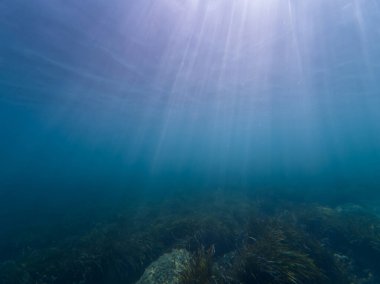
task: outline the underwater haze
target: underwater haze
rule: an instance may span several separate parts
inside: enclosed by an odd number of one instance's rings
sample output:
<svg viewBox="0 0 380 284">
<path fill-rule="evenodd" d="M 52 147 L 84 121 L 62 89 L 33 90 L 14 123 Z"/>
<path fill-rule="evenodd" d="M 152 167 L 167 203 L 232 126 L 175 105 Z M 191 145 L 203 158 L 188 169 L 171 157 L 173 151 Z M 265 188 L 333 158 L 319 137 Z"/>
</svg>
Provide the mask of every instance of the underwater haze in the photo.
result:
<svg viewBox="0 0 380 284">
<path fill-rule="evenodd" d="M 179 283 L 236 283 L 297 283 L 336 283 L 380 283 L 375 260 L 380 254 L 379 202 L 380 168 L 380 0 L 140 0 L 136 1 L 66 0 L 2 0 L 0 4 L 0 219 L 0 283 L 134 283 L 151 263 L 170 249 L 187 249 L 193 257 L 193 266 Z M 367 221 L 379 231 L 373 232 L 370 247 L 353 249 L 349 240 L 346 247 L 335 248 L 333 240 L 325 244 L 326 235 L 314 237 L 343 272 L 341 277 L 324 270 L 311 252 L 304 252 L 323 273 L 306 276 L 304 271 L 285 272 L 289 267 L 281 267 L 278 273 L 246 258 L 250 249 L 261 251 L 259 236 L 275 235 L 269 228 L 282 223 L 284 212 L 297 212 L 298 216 L 323 216 L 320 220 L 346 220 L 352 216 L 334 216 L 346 211 Z M 205 220 L 233 219 L 224 242 L 214 238 L 218 233 L 199 238 L 198 227 L 177 226 L 180 219 Z M 111 253 L 130 256 L 116 263 L 114 255 L 98 251 L 104 237 L 95 234 L 114 226 L 120 230 L 109 238 L 106 248 L 123 240 L 139 240 L 136 244 L 141 250 L 149 240 L 149 253 L 143 257 L 130 247 L 114 248 Z M 194 275 L 205 275 L 196 264 L 202 257 L 209 261 L 209 280 L 194 280 Z M 98 261 L 76 263 L 95 242 Z M 248 253 L 231 258 L 231 272 L 218 261 L 235 250 Z M 158 221 L 173 236 L 158 240 L 149 236 L 159 236 Z M 306 234 L 314 235 L 315 231 L 300 221 L 293 226 Z M 70 246 L 82 256 L 62 254 L 75 238 L 81 245 Z M 257 219 L 250 214 L 262 210 L 255 208 L 259 199 L 264 217 Z M 252 227 L 262 229 L 249 235 L 252 218 L 261 224 Z M 46 269 L 46 259 L 57 261 L 53 269 Z M 220 227 L 199 220 L 200 227 Z M 228 218 L 217 210 L 235 212 Z M 51 248 L 63 251 L 51 257 Z M 365 256 L 355 256 L 356 251 L 366 252 Z M 244 233 L 236 231 L 244 226 Z M 361 219 L 356 224 L 367 224 Z M 336 244 L 343 242 L 337 237 Z"/>
</svg>

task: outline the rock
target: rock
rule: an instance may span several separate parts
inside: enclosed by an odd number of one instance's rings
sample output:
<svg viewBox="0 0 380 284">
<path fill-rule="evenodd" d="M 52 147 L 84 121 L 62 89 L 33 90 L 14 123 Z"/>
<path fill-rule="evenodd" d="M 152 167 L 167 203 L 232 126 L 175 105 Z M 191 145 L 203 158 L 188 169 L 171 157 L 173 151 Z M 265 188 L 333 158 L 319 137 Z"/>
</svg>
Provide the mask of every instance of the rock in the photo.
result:
<svg viewBox="0 0 380 284">
<path fill-rule="evenodd" d="M 191 254 L 187 250 L 183 249 L 174 249 L 171 253 L 167 253 L 163 255 L 157 260 L 150 264 L 145 270 L 141 278 L 135 284 L 173 284 L 180 283 L 181 275 L 188 269 L 191 264 Z"/>
</svg>

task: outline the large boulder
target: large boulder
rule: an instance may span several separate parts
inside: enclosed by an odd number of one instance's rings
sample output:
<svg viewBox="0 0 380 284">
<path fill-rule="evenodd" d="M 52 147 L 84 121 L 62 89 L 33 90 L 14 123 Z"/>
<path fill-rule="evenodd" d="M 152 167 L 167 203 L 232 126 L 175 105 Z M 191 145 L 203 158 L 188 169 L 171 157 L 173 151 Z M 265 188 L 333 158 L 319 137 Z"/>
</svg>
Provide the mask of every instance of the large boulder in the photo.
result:
<svg viewBox="0 0 380 284">
<path fill-rule="evenodd" d="M 181 277 L 186 270 L 190 268 L 191 262 L 191 254 L 187 250 L 183 249 L 174 249 L 171 253 L 167 253 L 163 255 L 157 260 L 152 263 L 145 269 L 144 273 L 140 279 L 136 284 L 176 284 L 181 282 Z"/>
</svg>

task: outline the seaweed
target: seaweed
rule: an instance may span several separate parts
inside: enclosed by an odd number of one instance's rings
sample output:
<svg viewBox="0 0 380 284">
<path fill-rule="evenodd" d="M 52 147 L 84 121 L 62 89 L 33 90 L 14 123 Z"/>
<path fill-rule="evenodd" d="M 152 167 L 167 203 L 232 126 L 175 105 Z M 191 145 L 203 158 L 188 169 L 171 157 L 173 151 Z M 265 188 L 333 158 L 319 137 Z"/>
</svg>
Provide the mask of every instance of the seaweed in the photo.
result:
<svg viewBox="0 0 380 284">
<path fill-rule="evenodd" d="M 289 283 L 293 284 L 300 283 L 321 283 L 326 281 L 326 277 L 320 269 L 316 265 L 313 259 L 306 253 L 296 248 L 294 244 L 287 237 L 287 233 L 277 221 L 269 220 L 262 220 L 264 221 L 255 222 L 254 227 L 256 233 L 249 236 L 249 240 L 245 244 L 238 252 L 238 256 L 235 257 L 234 272 L 239 279 L 245 283 L 255 281 L 258 283 Z"/>
<path fill-rule="evenodd" d="M 174 249 L 186 249 L 192 255 L 190 264 L 181 278 L 183 283 L 284 283 L 288 284 L 307 283 L 378 283 L 380 267 L 377 261 L 380 257 L 380 219 L 359 208 L 343 207 L 333 208 L 316 204 L 301 204 L 277 199 L 275 205 L 273 200 L 259 199 L 251 199 L 234 194 L 222 197 L 208 196 L 173 199 L 155 203 L 141 204 L 134 209 L 129 205 L 127 212 L 117 212 L 118 214 L 95 224 L 87 230 L 73 231 L 53 242 L 44 240 L 45 232 L 41 232 L 41 241 L 30 242 L 30 232 L 18 237 L 19 256 L 0 263 L 0 283 L 28 284 L 33 283 L 41 284 L 82 283 L 132 283 L 138 280 L 148 266 L 160 256 Z M 38 240 L 38 232 L 33 232 L 33 240 Z"/>
<path fill-rule="evenodd" d="M 215 247 L 212 245 L 206 250 L 202 244 L 201 246 L 193 255 L 189 266 L 182 276 L 180 282 L 182 284 L 205 284 L 212 283 L 212 271 L 213 257 L 215 253 Z"/>
<path fill-rule="evenodd" d="M 316 206 L 307 210 L 302 210 L 299 214 L 299 223 L 311 234 L 320 240 L 327 249 L 331 250 L 331 254 L 334 255 L 338 265 L 343 272 L 350 278 L 355 280 L 351 280 L 352 283 L 361 283 L 360 275 L 366 279 L 371 272 L 367 270 L 380 271 L 380 266 L 377 259 L 380 259 L 380 222 L 379 218 L 365 211 L 359 207 L 344 210 L 340 207 L 335 209 L 326 207 Z M 378 281 L 378 276 L 372 276 L 375 280 L 373 281 Z"/>
</svg>

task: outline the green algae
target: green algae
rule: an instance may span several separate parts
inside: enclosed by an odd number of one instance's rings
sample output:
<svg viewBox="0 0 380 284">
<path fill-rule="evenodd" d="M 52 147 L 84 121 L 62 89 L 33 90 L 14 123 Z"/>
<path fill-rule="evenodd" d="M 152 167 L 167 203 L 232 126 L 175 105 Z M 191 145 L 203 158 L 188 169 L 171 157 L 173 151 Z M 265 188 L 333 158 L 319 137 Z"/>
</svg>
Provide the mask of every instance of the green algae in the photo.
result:
<svg viewBox="0 0 380 284">
<path fill-rule="evenodd" d="M 95 283 L 134 283 L 141 277 L 148 267 L 166 253 L 175 249 L 188 251 L 191 258 L 179 278 L 180 283 L 339 283 L 375 283 L 379 280 L 377 259 L 379 259 L 379 217 L 363 210 L 352 211 L 344 207 L 305 203 L 297 203 L 281 200 L 274 201 L 267 197 L 254 198 L 228 196 L 221 200 L 213 196 L 201 199 L 193 198 L 173 198 L 159 203 L 142 205 L 135 210 L 130 207 L 114 216 L 97 223 L 87 231 L 76 231 L 52 244 L 48 243 L 44 246 L 28 246 L 16 258 L 2 262 L 0 266 L 0 283 L 26 284 L 31 283 Z M 38 231 L 32 234 L 38 236 Z"/>
</svg>

